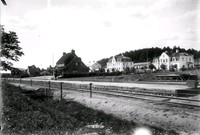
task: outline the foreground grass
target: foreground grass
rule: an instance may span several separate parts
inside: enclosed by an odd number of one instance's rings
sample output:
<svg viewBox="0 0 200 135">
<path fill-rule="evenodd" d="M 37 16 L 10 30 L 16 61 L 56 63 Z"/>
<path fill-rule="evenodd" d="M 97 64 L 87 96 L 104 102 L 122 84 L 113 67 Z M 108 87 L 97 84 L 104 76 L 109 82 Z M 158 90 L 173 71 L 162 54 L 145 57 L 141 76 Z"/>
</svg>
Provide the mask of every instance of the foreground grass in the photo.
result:
<svg viewBox="0 0 200 135">
<path fill-rule="evenodd" d="M 68 102 L 64 100 L 60 101 L 51 99 L 48 99 L 44 101 L 38 100 L 34 100 L 28 97 L 21 94 L 21 88 L 17 87 L 7 84 L 2 84 L 3 92 L 3 101 L 4 105 L 3 110 L 3 121 L 5 124 L 3 130 L 3 134 L 18 134 L 22 135 L 31 134 L 65 134 L 66 132 L 69 134 L 75 133 L 79 134 L 77 131 L 86 126 L 86 125 L 99 123 L 104 124 L 106 128 L 110 128 L 112 124 L 112 130 L 119 133 L 121 132 L 125 132 L 131 128 L 131 124 L 125 121 L 120 120 L 108 115 L 105 115 L 104 113 L 87 108 L 79 104 L 72 101 Z M 123 131 L 120 130 L 123 129 Z"/>
<path fill-rule="evenodd" d="M 133 123 L 121 120 L 111 115 L 104 114 L 103 112 L 94 110 L 72 101 L 47 99 L 44 100 L 40 99 L 32 99 L 26 96 L 21 93 L 22 89 L 6 83 L 2 83 L 3 97 L 3 121 L 4 125 L 3 130 L 3 134 L 30 135 L 34 134 L 45 135 L 57 135 L 72 134 L 79 135 L 94 132 L 101 135 L 116 134 L 124 134 L 128 135 L 133 133 L 133 129 L 139 127 Z M 177 134 L 174 132 L 170 132 L 155 128 L 150 127 L 153 134 L 160 134 L 158 135 L 167 134 Z M 93 125 L 98 124 L 105 126 L 103 129 L 88 129 L 86 125 Z"/>
</svg>

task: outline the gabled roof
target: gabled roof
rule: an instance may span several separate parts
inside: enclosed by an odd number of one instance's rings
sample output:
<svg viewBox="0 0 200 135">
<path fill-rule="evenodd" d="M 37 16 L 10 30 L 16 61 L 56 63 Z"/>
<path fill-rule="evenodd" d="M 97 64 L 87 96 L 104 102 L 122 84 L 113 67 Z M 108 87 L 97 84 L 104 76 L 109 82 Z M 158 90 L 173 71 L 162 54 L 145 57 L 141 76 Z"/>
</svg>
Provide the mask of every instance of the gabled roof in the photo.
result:
<svg viewBox="0 0 200 135">
<path fill-rule="evenodd" d="M 67 60 L 71 57 L 69 56 L 73 56 L 73 54 L 71 53 L 66 53 L 68 54 L 63 54 L 63 56 L 55 63 L 58 64 L 64 64 L 66 60 Z"/>
<path fill-rule="evenodd" d="M 131 62 L 132 61 L 131 58 L 127 57 L 122 55 L 123 56 L 115 56 L 111 57 L 108 61 L 108 62 L 112 62 L 113 57 L 114 57 L 115 61 L 118 62 Z"/>
<path fill-rule="evenodd" d="M 91 65 L 92 66 L 98 65 L 100 66 L 102 65 L 97 62 Z"/>
<path fill-rule="evenodd" d="M 175 57 L 186 56 L 192 56 L 187 53 L 173 53 L 171 57 Z"/>
<path fill-rule="evenodd" d="M 166 54 L 170 57 L 171 57 L 173 53 L 171 52 L 166 52 Z"/>
<path fill-rule="evenodd" d="M 114 58 L 116 62 L 116 58 L 117 57 L 113 56 L 108 60 L 108 62 L 112 62 L 113 57 Z"/>
<path fill-rule="evenodd" d="M 173 53 L 171 52 L 165 51 L 167 52 L 162 52 L 165 53 L 170 57 L 171 57 Z"/>
<path fill-rule="evenodd" d="M 127 57 L 122 55 L 123 56 L 118 56 L 117 59 L 117 61 L 124 62 L 128 62 L 132 61 L 131 58 Z"/>
</svg>

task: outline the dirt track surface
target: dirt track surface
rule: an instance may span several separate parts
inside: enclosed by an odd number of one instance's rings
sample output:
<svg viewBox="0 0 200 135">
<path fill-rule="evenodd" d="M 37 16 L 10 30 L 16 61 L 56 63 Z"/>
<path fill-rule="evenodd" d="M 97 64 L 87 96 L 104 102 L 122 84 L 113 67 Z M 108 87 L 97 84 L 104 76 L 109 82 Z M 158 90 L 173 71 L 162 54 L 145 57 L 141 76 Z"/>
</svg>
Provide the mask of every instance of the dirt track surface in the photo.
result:
<svg viewBox="0 0 200 135">
<path fill-rule="evenodd" d="M 93 93 L 93 95 L 91 99 L 89 93 L 85 92 L 77 92 L 69 90 L 64 89 L 63 92 L 63 97 L 68 100 L 73 100 L 91 108 L 103 111 L 108 114 L 112 114 L 117 117 L 123 119 L 137 123 L 139 125 L 146 125 L 148 126 L 160 128 L 166 130 L 171 130 L 177 132 L 181 134 L 187 134 L 200 133 L 200 109 L 194 108 L 179 107 L 165 104 L 165 101 L 157 102 L 151 102 L 143 100 L 129 99 L 121 97 L 107 96 Z M 60 98 L 60 90 L 55 90 L 54 93 L 54 97 L 56 98 Z M 21 86 L 26 88 L 26 85 Z M 30 89 L 30 86 L 27 87 Z M 38 89 L 38 87 L 35 88 Z"/>
<path fill-rule="evenodd" d="M 86 81 L 70 81 L 66 79 L 58 80 L 50 80 L 52 78 L 49 76 L 45 76 L 47 77 L 37 77 L 27 78 L 23 80 L 31 80 L 29 79 L 38 80 L 43 80 L 55 82 L 62 82 L 78 84 L 88 84 L 89 86 L 89 83 L 93 83 L 93 85 L 98 85 L 111 86 L 128 87 L 142 88 L 147 89 L 156 89 L 171 90 L 181 89 L 185 89 L 189 88 L 185 85 L 181 84 L 180 85 L 176 84 L 165 84 L 157 83 L 159 84 L 153 83 L 141 83 L 137 82 L 131 83 L 127 83 L 111 82 L 102 82 Z"/>
<path fill-rule="evenodd" d="M 127 99 L 127 98 L 108 96 L 95 94 L 94 93 L 92 98 L 89 98 L 89 93 L 83 93 L 66 90 L 64 93 L 64 98 L 68 100 L 73 100 L 92 108 L 99 110 L 101 110 L 108 114 L 113 114 L 113 115 L 118 117 L 129 121 L 133 121 L 138 124 L 141 125 L 147 125 L 164 129 L 165 130 L 172 130 L 182 134 L 187 133 L 185 134 L 200 133 L 200 111 L 199 109 L 183 108 L 172 106 L 167 105 L 161 102 L 157 103 L 152 103 L 148 101 L 144 101 L 133 99 Z M 54 94 L 59 97 L 59 93 L 58 91 Z"/>
</svg>

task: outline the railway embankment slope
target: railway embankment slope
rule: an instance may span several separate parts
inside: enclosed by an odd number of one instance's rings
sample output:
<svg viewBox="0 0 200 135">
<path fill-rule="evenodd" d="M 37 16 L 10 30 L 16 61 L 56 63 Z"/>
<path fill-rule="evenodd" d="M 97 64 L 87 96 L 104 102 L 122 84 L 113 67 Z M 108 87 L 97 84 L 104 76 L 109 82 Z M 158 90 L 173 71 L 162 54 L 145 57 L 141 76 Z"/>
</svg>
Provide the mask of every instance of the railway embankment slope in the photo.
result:
<svg viewBox="0 0 200 135">
<path fill-rule="evenodd" d="M 175 131 L 179 133 L 187 133 L 185 134 L 199 133 L 200 131 L 200 123 L 199 125 L 200 117 L 200 108 L 179 106 L 166 104 L 167 101 L 163 100 L 161 100 L 157 102 L 152 102 L 144 100 L 133 99 L 120 97 L 102 95 L 93 93 L 93 95 L 91 99 L 88 92 L 84 92 L 76 91 L 68 89 L 63 89 L 63 97 L 68 100 L 73 100 L 82 104 L 86 106 L 94 109 L 103 111 L 108 114 L 111 114 L 122 119 L 128 120 L 129 121 L 133 121 L 138 124 L 151 126 L 161 128 L 167 130 L 171 130 Z M 55 97 L 59 98 L 60 96 L 60 92 L 59 90 L 55 90 L 54 95 Z M 82 83 L 80 84 L 89 83 L 87 82 L 75 82 L 78 83 Z M 121 86 L 124 83 L 120 83 L 120 88 Z M 196 96 L 196 98 L 200 98 L 199 96 Z M 164 85 L 163 88 L 165 88 Z"/>
</svg>

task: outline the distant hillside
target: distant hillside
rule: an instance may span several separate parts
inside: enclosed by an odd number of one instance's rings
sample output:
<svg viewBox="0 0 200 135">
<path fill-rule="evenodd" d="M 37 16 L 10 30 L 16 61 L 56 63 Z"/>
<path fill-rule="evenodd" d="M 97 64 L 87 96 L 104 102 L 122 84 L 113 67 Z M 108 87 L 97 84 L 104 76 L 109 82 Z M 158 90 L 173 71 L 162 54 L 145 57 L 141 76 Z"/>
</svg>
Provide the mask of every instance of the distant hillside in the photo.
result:
<svg viewBox="0 0 200 135">
<path fill-rule="evenodd" d="M 121 53 L 115 56 L 117 56 L 123 54 L 123 55 L 131 58 L 133 62 L 146 62 L 148 58 L 148 61 L 152 61 L 154 57 L 157 57 L 161 55 L 161 53 L 166 51 L 171 52 L 175 52 L 177 48 L 179 51 L 180 52 L 185 52 L 189 54 L 193 54 L 194 55 L 194 59 L 200 58 L 200 52 L 199 50 L 191 49 L 187 49 L 186 51 L 186 49 L 174 46 L 173 48 L 168 47 L 160 48 L 157 47 L 147 48 L 131 51 L 127 51 L 123 53 Z M 104 67 L 105 67 L 107 62 L 110 59 L 108 58 L 104 58 L 98 61 L 97 62 L 103 66 Z"/>
</svg>

